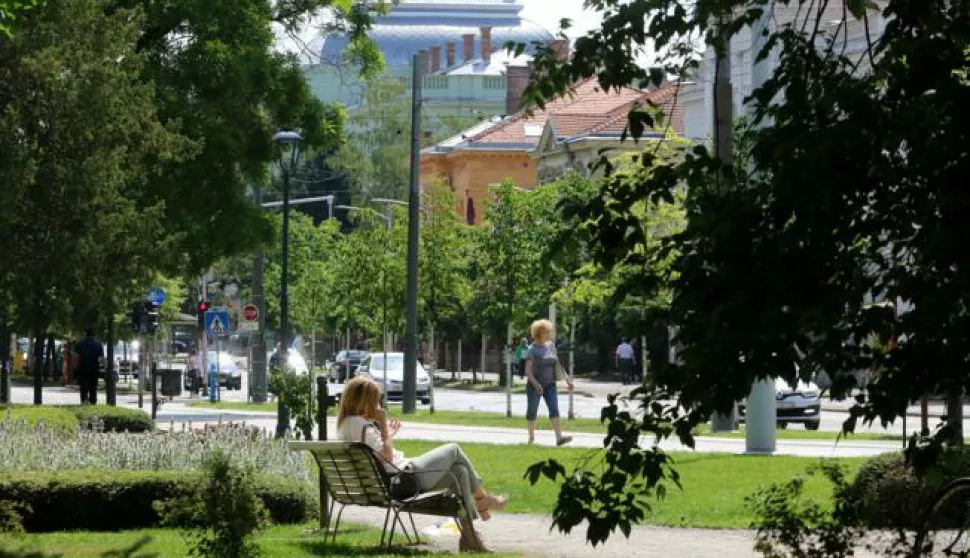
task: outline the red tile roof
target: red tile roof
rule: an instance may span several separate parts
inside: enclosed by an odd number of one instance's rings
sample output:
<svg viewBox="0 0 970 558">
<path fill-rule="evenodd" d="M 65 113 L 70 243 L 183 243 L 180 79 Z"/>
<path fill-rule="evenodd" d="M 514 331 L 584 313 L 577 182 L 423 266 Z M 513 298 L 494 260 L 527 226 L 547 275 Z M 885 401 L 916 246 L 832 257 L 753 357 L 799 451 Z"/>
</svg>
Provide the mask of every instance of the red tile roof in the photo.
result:
<svg viewBox="0 0 970 558">
<path fill-rule="evenodd" d="M 544 126 L 551 116 L 556 135 L 560 137 L 571 137 L 592 133 L 621 133 L 627 122 L 627 115 L 631 109 L 639 104 L 655 103 L 661 106 L 668 116 L 678 87 L 676 84 L 666 84 L 655 90 L 647 92 L 628 87 L 604 92 L 594 77 L 575 84 L 572 94 L 552 100 L 542 109 L 536 109 L 531 116 L 526 116 L 524 111 L 512 116 L 505 121 L 466 139 L 480 148 L 488 148 L 488 144 L 521 145 L 536 145 L 541 137 L 534 128 Z M 674 111 L 674 130 L 681 131 L 682 125 L 678 126 L 679 105 Z M 682 114 L 679 119 L 682 123 Z"/>
</svg>

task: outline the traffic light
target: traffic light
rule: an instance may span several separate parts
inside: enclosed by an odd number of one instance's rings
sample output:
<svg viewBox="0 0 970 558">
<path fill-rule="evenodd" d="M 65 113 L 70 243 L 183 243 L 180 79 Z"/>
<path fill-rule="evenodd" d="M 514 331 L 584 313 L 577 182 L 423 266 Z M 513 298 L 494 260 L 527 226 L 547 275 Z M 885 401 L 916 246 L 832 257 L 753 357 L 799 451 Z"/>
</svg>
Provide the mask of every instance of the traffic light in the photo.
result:
<svg viewBox="0 0 970 558">
<path fill-rule="evenodd" d="M 151 301 L 144 301 L 144 333 L 149 334 L 154 334 L 159 324 L 159 306 Z"/>
<path fill-rule="evenodd" d="M 141 302 L 137 302 L 133 304 L 130 318 L 131 322 L 131 326 L 133 330 L 137 333 L 141 331 L 142 317 L 142 313 L 144 308 Z"/>
<path fill-rule="evenodd" d="M 204 328 L 205 313 L 210 309 L 210 303 L 205 300 L 201 300 L 197 306 L 197 312 L 198 326 L 200 330 Z"/>
</svg>

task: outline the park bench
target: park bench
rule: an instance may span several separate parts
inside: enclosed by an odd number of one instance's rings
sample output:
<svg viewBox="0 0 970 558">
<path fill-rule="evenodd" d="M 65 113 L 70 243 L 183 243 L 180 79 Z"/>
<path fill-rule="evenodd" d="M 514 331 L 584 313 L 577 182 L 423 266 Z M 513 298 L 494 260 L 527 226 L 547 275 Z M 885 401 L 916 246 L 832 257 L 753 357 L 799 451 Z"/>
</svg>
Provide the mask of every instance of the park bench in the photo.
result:
<svg viewBox="0 0 970 558">
<path fill-rule="evenodd" d="M 385 536 L 390 549 L 398 523 L 410 543 L 411 539 L 400 514 L 407 514 L 415 537 L 414 542 L 421 542 L 412 514 L 427 515 L 453 518 L 460 527 L 463 523 L 458 519 L 465 511 L 460 497 L 449 490 L 436 490 L 422 493 L 407 499 L 394 499 L 391 494 L 389 474 L 385 471 L 381 460 L 370 447 L 362 443 L 338 441 L 295 441 L 290 443 L 290 448 L 295 451 L 308 451 L 319 465 L 321 489 L 321 526 L 324 532 L 324 546 L 329 535 L 335 543 L 341 516 L 345 507 L 351 505 L 382 508 L 386 511 L 380 546 L 384 546 Z M 325 493 L 329 495 L 330 503 L 329 508 L 324 500 Z M 335 522 L 331 519 L 337 505 L 339 505 Z"/>
</svg>

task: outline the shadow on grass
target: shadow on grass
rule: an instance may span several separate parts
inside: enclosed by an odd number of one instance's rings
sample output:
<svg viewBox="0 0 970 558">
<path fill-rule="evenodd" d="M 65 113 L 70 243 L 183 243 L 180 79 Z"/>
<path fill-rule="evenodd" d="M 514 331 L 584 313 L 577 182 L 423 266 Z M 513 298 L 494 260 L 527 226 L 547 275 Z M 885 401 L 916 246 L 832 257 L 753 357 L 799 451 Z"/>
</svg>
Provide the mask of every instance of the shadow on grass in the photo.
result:
<svg viewBox="0 0 970 558">
<path fill-rule="evenodd" d="M 373 529 L 356 526 L 349 526 L 338 531 L 336 542 L 330 540 L 326 545 L 322 539 L 322 532 L 314 536 L 316 540 L 304 540 L 299 543 L 299 547 L 310 556 L 379 557 L 377 556 L 416 557 L 450 555 L 451 553 L 431 549 L 426 546 L 404 544 L 406 537 L 399 532 L 395 534 L 395 544 L 388 550 L 379 544 L 379 539 L 370 539 L 374 532 Z"/>
<path fill-rule="evenodd" d="M 10 550 L 0 549 L 0 558 L 59 558 L 63 556 L 62 554 L 48 553 L 37 551 L 32 551 Z"/>
<path fill-rule="evenodd" d="M 152 542 L 152 538 L 146 535 L 139 539 L 128 548 L 109 551 L 102 554 L 102 558 L 159 558 L 158 553 L 138 553 Z"/>
</svg>

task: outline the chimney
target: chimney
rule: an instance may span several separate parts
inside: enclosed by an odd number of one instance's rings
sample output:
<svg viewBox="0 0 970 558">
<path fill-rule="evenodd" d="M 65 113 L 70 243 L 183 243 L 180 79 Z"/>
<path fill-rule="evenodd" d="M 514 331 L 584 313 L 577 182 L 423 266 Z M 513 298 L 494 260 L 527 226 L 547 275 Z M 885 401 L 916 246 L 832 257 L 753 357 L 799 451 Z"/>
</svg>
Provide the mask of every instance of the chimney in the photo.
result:
<svg viewBox="0 0 970 558">
<path fill-rule="evenodd" d="M 430 49 L 430 71 L 433 73 L 439 71 L 441 68 L 441 46 L 432 46 Z"/>
<path fill-rule="evenodd" d="M 492 50 L 491 33 L 492 28 L 487 26 L 480 27 L 481 39 L 481 57 L 486 63 L 490 62 Z"/>
<path fill-rule="evenodd" d="M 446 67 L 454 67 L 456 60 L 456 43 L 452 41 L 449 41 L 446 46 Z"/>
<path fill-rule="evenodd" d="M 533 69 L 531 61 L 528 66 L 508 66 L 506 69 L 506 114 L 513 114 L 519 111 L 521 107 L 523 94 L 530 81 Z"/>
<path fill-rule="evenodd" d="M 547 47 L 555 53 L 556 60 L 560 62 L 567 62 L 570 55 L 570 46 L 568 40 L 559 39 L 557 40 L 551 40 L 547 41 Z"/>
<path fill-rule="evenodd" d="M 418 59 L 419 75 L 423 77 L 429 74 L 429 54 L 427 50 L 423 49 L 418 52 Z"/>
<path fill-rule="evenodd" d="M 463 40 L 464 58 L 463 62 L 467 62 L 471 61 L 474 55 L 474 46 L 475 34 L 463 34 L 462 36 Z"/>
</svg>

